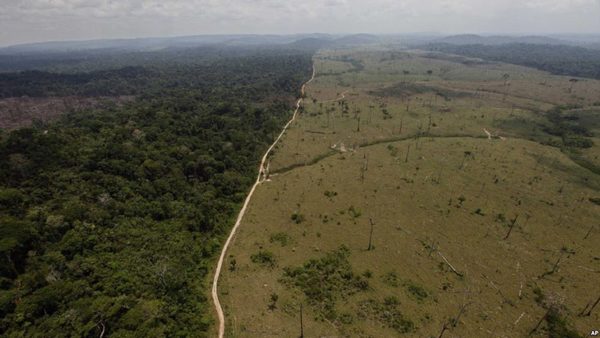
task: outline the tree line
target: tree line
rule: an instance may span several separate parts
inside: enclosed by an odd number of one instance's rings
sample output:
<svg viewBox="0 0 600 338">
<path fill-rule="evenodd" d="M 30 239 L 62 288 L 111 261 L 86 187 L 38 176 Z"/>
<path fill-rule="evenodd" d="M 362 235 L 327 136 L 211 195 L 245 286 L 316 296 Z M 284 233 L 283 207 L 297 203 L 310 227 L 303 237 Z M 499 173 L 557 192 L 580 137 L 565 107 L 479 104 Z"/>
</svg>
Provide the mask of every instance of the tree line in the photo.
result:
<svg viewBox="0 0 600 338">
<path fill-rule="evenodd" d="M 436 43 L 424 47 L 428 50 L 460 55 L 493 61 L 509 63 L 535 68 L 553 73 L 559 75 L 565 75 L 600 79 L 600 50 L 596 50 L 573 46 L 559 45 L 547 45 L 520 43 L 514 43 L 498 45 L 484 45 L 480 44 L 462 45 L 454 45 L 442 43 Z"/>
<path fill-rule="evenodd" d="M 261 155 L 290 114 L 293 101 L 302 84 L 311 74 L 311 53 L 294 51 L 286 53 L 257 52 L 249 55 L 223 55 L 201 64 L 172 63 L 71 74 L 54 74 L 38 71 L 3 74 L 1 82 L 4 96 L 19 88 L 29 95 L 87 95 L 84 88 L 112 88 L 120 96 L 131 88 L 139 98 L 125 105 L 67 113 L 57 120 L 0 134 L 0 336 L 111 336 L 205 336 L 211 324 L 210 305 L 205 296 L 212 262 L 255 175 Z"/>
</svg>

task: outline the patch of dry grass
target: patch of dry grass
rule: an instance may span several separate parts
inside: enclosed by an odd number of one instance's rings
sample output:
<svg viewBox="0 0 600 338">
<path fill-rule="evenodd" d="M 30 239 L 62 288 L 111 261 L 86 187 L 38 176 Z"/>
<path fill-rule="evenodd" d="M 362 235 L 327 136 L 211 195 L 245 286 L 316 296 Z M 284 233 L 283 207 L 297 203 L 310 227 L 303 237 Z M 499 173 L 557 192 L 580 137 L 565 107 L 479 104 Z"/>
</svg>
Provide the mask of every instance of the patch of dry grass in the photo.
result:
<svg viewBox="0 0 600 338">
<path fill-rule="evenodd" d="M 316 58 L 318 71 L 342 72 L 339 55 L 347 52 L 366 66 L 362 71 L 317 77 L 308 89 L 309 102 L 271 160 L 271 170 L 281 171 L 257 190 L 248 213 L 231 248 L 229 260 L 236 259 L 236 268 L 224 274 L 221 289 L 229 337 L 297 337 L 300 331 L 299 312 L 303 303 L 305 336 L 389 337 L 393 336 L 438 337 L 445 326 L 444 337 L 507 336 L 526 336 L 547 312 L 554 311 L 532 336 L 543 336 L 547 330 L 571 327 L 583 334 L 599 322 L 600 310 L 586 317 L 577 314 L 599 295 L 600 252 L 598 248 L 600 207 L 589 199 L 599 197 L 600 176 L 577 163 L 559 148 L 541 144 L 546 118 L 540 113 L 551 107 L 545 96 L 566 104 L 571 98 L 551 91 L 531 89 L 544 80 L 556 87 L 562 78 L 517 66 L 497 65 L 467 65 L 405 53 L 328 51 Z M 512 85 L 507 95 L 485 91 L 448 99 L 430 92 L 413 93 L 407 97 L 378 97 L 368 93 L 409 79 L 446 90 L 476 90 L 484 86 L 493 87 L 493 77 L 509 69 L 528 73 L 517 96 Z M 252 262 L 253 253 L 270 252 L 277 265 L 269 268 Z M 350 291 L 338 287 L 343 280 L 365 281 L 366 287 Z M 587 158 L 597 153 L 598 143 L 583 152 Z M 334 254 L 342 245 L 345 249 L 343 259 Z M 345 101 L 332 101 L 347 90 Z M 289 215 L 302 215 L 302 222 L 297 222 Z M 586 95 L 585 102 L 600 98 Z M 489 140 L 483 129 L 495 136 Z M 581 86 L 598 86 L 592 81 Z"/>
</svg>

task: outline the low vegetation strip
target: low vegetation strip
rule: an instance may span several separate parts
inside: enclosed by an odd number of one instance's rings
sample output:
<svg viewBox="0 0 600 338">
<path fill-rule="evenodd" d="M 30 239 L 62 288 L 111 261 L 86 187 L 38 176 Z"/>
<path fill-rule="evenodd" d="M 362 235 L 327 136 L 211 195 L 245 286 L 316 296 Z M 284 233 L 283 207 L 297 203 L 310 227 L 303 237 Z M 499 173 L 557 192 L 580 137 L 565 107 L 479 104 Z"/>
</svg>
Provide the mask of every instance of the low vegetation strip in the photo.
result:
<svg viewBox="0 0 600 338">
<path fill-rule="evenodd" d="M 314 165 L 327 158 L 334 156 L 341 152 L 334 150 L 330 150 L 302 163 L 297 163 L 271 171 L 271 174 L 282 174 L 293 170 L 297 168 Z M 357 145 L 358 148 L 363 148 L 382 144 L 398 142 L 417 138 L 418 134 L 414 134 L 412 135 L 408 135 L 385 138 L 362 142 Z M 422 135 L 418 137 L 437 138 L 468 138 L 485 139 L 488 137 L 484 135 L 451 134 L 453 135 L 432 135 Z"/>
</svg>

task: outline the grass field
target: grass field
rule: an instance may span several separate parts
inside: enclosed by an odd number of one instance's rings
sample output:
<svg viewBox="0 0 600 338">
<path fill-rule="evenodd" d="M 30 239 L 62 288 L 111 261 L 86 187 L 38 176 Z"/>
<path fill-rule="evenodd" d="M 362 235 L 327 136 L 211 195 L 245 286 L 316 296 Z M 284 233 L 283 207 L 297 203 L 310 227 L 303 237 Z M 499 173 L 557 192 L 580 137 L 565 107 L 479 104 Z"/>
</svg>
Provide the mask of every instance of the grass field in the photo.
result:
<svg viewBox="0 0 600 338">
<path fill-rule="evenodd" d="M 600 142 L 600 81 L 582 79 L 574 84 L 570 79 L 523 67 L 413 51 L 379 50 L 321 51 L 315 58 L 317 77 L 307 89 L 308 98 L 300 116 L 278 146 L 269 166 L 272 180 L 259 187 L 230 250 L 220 290 L 227 319 L 227 337 L 292 337 L 300 335 L 300 308 L 303 304 L 303 325 L 305 337 L 472 337 L 565 336 L 586 336 L 600 321 L 600 307 L 587 314 L 586 307 L 600 296 L 600 223 Z"/>
</svg>

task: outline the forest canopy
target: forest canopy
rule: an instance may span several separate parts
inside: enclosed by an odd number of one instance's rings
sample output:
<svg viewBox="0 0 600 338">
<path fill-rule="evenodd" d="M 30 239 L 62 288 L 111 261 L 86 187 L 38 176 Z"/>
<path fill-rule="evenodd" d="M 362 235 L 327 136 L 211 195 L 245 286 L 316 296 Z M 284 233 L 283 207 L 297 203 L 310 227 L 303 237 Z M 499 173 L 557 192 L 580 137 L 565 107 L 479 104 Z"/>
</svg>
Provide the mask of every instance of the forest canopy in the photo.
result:
<svg viewBox="0 0 600 338">
<path fill-rule="evenodd" d="M 537 44 L 515 43 L 496 45 L 484 45 L 480 44 L 464 45 L 455 45 L 443 43 L 426 45 L 425 49 L 435 51 L 460 55 L 493 61 L 509 63 L 531 67 L 550 72 L 554 74 L 593 78 L 600 79 L 600 50 L 596 50 L 573 46 L 559 45 L 543 45 Z"/>
<path fill-rule="evenodd" d="M 43 69 L 0 74 L 0 97 L 82 95 L 136 95 L 137 99 L 124 105 L 68 112 L 55 121 L 0 133 L 0 336 L 98 337 L 101 332 L 114 337 L 137 336 L 205 336 L 210 322 L 206 275 L 238 208 L 255 177 L 259 158 L 289 116 L 293 100 L 311 73 L 311 51 L 246 51 L 172 61 L 163 61 L 115 62 L 112 68 L 105 65 L 87 71 L 51 72 Z"/>
</svg>

